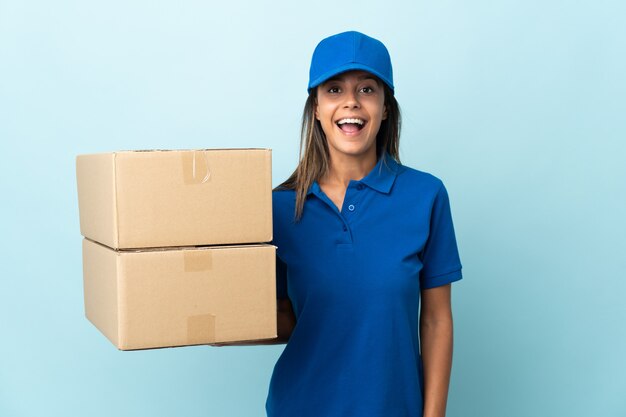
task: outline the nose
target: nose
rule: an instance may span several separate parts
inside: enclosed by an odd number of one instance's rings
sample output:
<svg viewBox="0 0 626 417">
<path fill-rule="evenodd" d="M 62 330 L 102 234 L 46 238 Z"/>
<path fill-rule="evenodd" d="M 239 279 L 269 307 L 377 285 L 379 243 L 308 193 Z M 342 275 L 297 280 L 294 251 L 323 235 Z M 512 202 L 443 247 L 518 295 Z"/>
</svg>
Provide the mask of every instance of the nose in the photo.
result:
<svg viewBox="0 0 626 417">
<path fill-rule="evenodd" d="M 344 108 L 358 108 L 361 106 L 360 105 L 357 94 L 352 90 L 348 90 L 346 94 L 345 95 Z"/>
</svg>

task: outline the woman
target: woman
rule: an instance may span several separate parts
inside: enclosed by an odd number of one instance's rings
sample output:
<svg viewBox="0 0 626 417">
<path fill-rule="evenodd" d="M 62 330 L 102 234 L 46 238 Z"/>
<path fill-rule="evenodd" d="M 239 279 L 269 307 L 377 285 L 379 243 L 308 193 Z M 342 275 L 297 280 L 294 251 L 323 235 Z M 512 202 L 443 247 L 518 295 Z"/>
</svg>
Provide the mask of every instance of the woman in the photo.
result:
<svg viewBox="0 0 626 417">
<path fill-rule="evenodd" d="M 400 111 L 395 97 L 390 56 L 381 42 L 358 32 L 344 32 L 322 40 L 314 52 L 310 68 L 309 95 L 304 109 L 300 161 L 294 173 L 273 192 L 274 243 L 277 247 L 278 338 L 271 341 L 233 344 L 288 343 L 274 368 L 266 404 L 267 417 L 444 417 L 452 358 L 452 326 L 450 283 L 461 279 L 461 269 L 446 190 L 441 181 L 432 175 L 401 165 L 399 159 Z"/>
<path fill-rule="evenodd" d="M 380 42 L 359 32 L 345 32 L 324 39 L 317 46 L 311 62 L 308 98 L 304 109 L 300 161 L 293 175 L 273 192 L 274 243 L 277 247 L 277 292 L 279 311 L 279 341 L 288 342 L 274 369 L 266 405 L 268 417 L 357 417 L 364 416 L 397 417 L 440 417 L 445 415 L 452 357 L 452 326 L 450 283 L 461 279 L 461 269 L 446 190 L 441 181 L 432 175 L 401 165 L 399 159 L 400 114 L 394 91 L 391 63 L 387 48 Z"/>
</svg>

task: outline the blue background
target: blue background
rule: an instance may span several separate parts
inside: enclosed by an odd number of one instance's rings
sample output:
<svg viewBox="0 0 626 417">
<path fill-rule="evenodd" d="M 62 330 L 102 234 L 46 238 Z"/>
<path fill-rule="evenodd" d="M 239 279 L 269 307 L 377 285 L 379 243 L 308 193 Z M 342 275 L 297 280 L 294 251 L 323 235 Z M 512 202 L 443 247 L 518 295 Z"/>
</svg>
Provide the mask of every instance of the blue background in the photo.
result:
<svg viewBox="0 0 626 417">
<path fill-rule="evenodd" d="M 515 417 L 556 416 L 626 416 L 626 331 L 625 327 L 626 145 L 626 4 L 622 1 L 372 1 L 260 2 L 72 1 L 0 0 L 0 137 L 2 145 L 2 263 L 0 287 L 0 416 L 261 416 L 272 368 L 283 346 L 211 348 L 206 346 L 119 353 L 84 317 L 80 242 L 74 164 L 76 154 L 127 149 L 230 147 L 272 147 L 274 186 L 291 174 L 298 157 L 300 115 L 305 99 L 310 55 L 320 38 L 353 28 L 383 40 L 392 54 L 398 99 L 403 111 L 402 162 L 443 178 L 450 195 L 465 279 L 453 286 L 456 349 L 447 416 Z"/>
</svg>

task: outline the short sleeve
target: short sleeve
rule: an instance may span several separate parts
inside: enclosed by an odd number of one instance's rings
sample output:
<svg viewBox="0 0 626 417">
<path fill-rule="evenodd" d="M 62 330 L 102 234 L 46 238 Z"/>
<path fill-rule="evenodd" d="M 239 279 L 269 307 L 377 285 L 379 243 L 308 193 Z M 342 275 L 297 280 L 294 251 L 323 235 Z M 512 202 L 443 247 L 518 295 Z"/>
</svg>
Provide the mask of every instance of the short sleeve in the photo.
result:
<svg viewBox="0 0 626 417">
<path fill-rule="evenodd" d="M 423 268 L 420 274 L 420 284 L 421 288 L 426 289 L 444 285 L 462 279 L 461 269 L 462 267 L 459 256 L 452 219 L 449 198 L 445 187 L 442 183 L 433 202 L 431 211 L 429 235 L 422 254 L 422 258 Z"/>
<path fill-rule="evenodd" d="M 285 263 L 276 255 L 276 298 L 288 298 L 287 285 L 287 267 Z"/>
</svg>

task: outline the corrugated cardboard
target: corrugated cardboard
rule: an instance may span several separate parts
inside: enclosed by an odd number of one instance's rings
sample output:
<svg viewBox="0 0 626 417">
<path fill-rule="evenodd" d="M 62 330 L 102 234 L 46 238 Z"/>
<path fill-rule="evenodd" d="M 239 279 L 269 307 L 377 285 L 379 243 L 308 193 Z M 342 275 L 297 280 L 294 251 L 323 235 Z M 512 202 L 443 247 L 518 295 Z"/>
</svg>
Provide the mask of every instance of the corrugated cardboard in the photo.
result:
<svg viewBox="0 0 626 417">
<path fill-rule="evenodd" d="M 137 248 L 258 243 L 272 241 L 271 176 L 271 149 L 212 149 L 191 151 L 129 151 L 77 156 L 76 163 L 81 235 L 114 248 Z"/>
<path fill-rule="evenodd" d="M 277 332 L 275 271 L 275 246 L 265 244 L 255 245 L 221 246 L 190 248 L 172 248 L 141 250 L 115 250 L 84 238 L 83 243 L 83 259 L 85 312 L 88 319 L 120 350 L 129 350 L 276 338 Z"/>
</svg>

